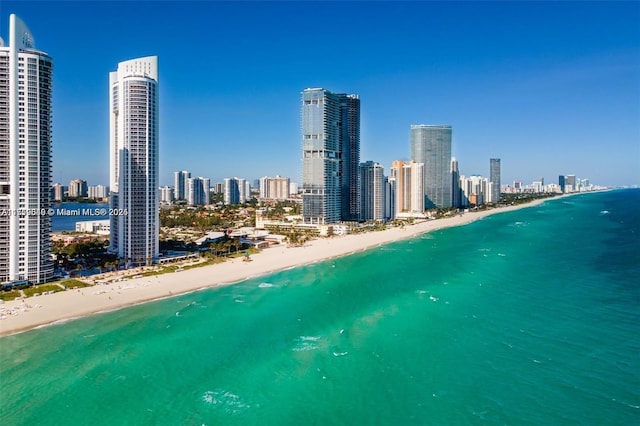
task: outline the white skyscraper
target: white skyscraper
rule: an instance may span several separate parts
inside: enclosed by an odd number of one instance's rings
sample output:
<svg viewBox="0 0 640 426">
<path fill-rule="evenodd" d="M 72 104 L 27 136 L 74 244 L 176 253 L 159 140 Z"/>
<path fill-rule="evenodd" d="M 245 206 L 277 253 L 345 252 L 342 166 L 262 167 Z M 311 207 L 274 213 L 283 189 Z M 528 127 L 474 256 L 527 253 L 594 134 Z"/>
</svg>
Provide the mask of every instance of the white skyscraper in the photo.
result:
<svg viewBox="0 0 640 426">
<path fill-rule="evenodd" d="M 188 205 L 206 205 L 210 204 L 210 179 L 201 177 L 196 178 L 189 178 L 187 181 L 187 201 Z"/>
<path fill-rule="evenodd" d="M 53 273 L 53 264 L 51 260 L 51 218 L 49 214 L 52 164 L 51 160 L 52 98 L 52 59 L 45 53 L 35 49 L 33 36 L 23 21 L 14 14 L 10 16 L 8 47 L 0 38 L 0 210 L 11 213 L 0 216 L 0 282 L 27 280 L 34 282 L 44 282 L 50 279 Z"/>
<path fill-rule="evenodd" d="M 188 179 L 191 178 L 191 173 L 185 170 L 186 171 L 180 171 L 174 172 L 174 198 L 177 200 L 186 200 L 187 198 L 188 183 Z"/>
<path fill-rule="evenodd" d="M 160 202 L 164 204 L 171 204 L 174 200 L 174 188 L 169 186 L 163 186 L 159 188 L 160 194 Z"/>
<path fill-rule="evenodd" d="M 109 74 L 110 90 L 109 94 L 110 122 L 110 174 L 111 206 L 117 214 L 111 216 L 110 250 L 134 265 L 153 263 L 159 252 L 158 145 L 158 56 L 151 56 L 120 62 L 116 71 Z"/>
</svg>

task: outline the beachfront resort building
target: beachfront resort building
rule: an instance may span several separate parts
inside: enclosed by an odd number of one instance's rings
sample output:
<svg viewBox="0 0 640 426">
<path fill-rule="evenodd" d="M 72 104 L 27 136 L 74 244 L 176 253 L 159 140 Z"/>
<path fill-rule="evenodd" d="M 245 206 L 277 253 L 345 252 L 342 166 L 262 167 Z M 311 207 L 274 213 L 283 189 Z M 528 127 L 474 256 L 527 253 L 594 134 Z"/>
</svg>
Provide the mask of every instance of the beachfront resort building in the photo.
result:
<svg viewBox="0 0 640 426">
<path fill-rule="evenodd" d="M 478 175 L 473 175 L 468 177 L 462 176 L 460 178 L 460 185 L 462 193 L 462 203 L 461 207 L 478 206 L 486 203 L 491 196 L 491 190 L 492 186 L 488 179 Z"/>
<path fill-rule="evenodd" d="M 452 208 L 452 182 L 451 169 L 452 147 L 452 127 L 448 125 L 424 125 L 411 125 L 410 132 L 411 160 L 424 165 L 424 203 L 426 209 L 441 208 Z"/>
<path fill-rule="evenodd" d="M 458 161 L 454 158 L 451 158 L 451 167 L 452 189 L 452 207 L 457 208 L 461 207 L 462 203 L 461 198 L 462 195 L 460 185 L 460 177 Z"/>
<path fill-rule="evenodd" d="M 395 197 L 395 207 L 394 218 L 420 217 L 424 217 L 424 164 L 414 162 L 394 161 L 392 164 L 389 180 L 392 184 L 392 196 Z"/>
<path fill-rule="evenodd" d="M 0 282 L 27 280 L 38 283 L 45 282 L 51 279 L 54 267 L 51 257 L 51 215 L 46 213 L 51 206 L 52 140 L 52 75 L 53 61 L 46 53 L 36 49 L 32 34 L 24 22 L 12 13 L 9 19 L 9 36 L 8 45 L 0 38 L 0 209 L 4 214 L 0 215 Z"/>
<path fill-rule="evenodd" d="M 383 166 L 378 163 L 372 161 L 368 161 L 360 164 L 360 185 L 361 191 L 360 202 L 361 208 L 360 217 L 360 221 L 381 221 L 385 220 L 385 187 L 384 170 Z"/>
<path fill-rule="evenodd" d="M 349 221 L 357 221 L 359 217 L 360 201 L 358 172 L 360 152 L 360 98 L 355 94 L 336 94 L 321 88 L 313 88 L 302 91 L 302 142 L 303 164 L 302 194 L 303 204 L 302 210 L 305 223 L 318 225 L 338 222 L 342 220 Z"/>
<path fill-rule="evenodd" d="M 492 203 L 496 203 L 499 201 L 500 197 L 501 180 L 500 176 L 501 172 L 501 160 L 498 158 L 490 158 L 490 172 L 489 179 L 491 187 L 491 197 L 488 201 Z"/>
<path fill-rule="evenodd" d="M 110 216 L 110 250 L 132 265 L 151 264 L 159 256 L 158 130 L 158 56 L 150 56 L 120 62 L 116 71 L 109 73 L 110 149 L 110 198 L 111 208 L 118 213 Z"/>
</svg>

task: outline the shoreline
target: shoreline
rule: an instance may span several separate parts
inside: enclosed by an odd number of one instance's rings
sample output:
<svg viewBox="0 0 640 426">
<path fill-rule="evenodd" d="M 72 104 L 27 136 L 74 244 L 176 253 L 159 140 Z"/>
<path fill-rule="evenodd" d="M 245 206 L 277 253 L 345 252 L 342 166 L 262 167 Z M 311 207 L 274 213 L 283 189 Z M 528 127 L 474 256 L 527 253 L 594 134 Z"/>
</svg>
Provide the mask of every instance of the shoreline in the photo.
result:
<svg viewBox="0 0 640 426">
<path fill-rule="evenodd" d="M 234 258 L 222 263 L 165 274 L 138 278 L 104 285 L 98 285 L 6 302 L 0 305 L 3 310 L 13 310 L 18 315 L 4 315 L 0 321 L 0 336 L 6 336 L 48 326 L 61 324 L 91 315 L 106 313 L 150 302 L 213 288 L 231 285 L 250 279 L 262 277 L 288 269 L 299 267 L 353 254 L 398 241 L 405 240 L 437 230 L 465 225 L 492 215 L 537 206 L 550 199 L 557 199 L 563 196 L 535 200 L 528 203 L 477 212 L 470 212 L 448 218 L 425 221 L 399 228 L 312 240 L 300 247 L 273 246 L 253 255 L 250 262 L 244 262 L 242 258 Z"/>
</svg>

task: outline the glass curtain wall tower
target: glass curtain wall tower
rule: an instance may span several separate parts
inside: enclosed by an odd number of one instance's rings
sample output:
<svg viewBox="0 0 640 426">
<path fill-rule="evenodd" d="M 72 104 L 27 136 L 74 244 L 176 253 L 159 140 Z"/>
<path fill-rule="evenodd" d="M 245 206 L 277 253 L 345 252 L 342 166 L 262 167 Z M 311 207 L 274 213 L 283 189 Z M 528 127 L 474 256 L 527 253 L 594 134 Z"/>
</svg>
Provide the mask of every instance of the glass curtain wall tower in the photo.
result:
<svg viewBox="0 0 640 426">
<path fill-rule="evenodd" d="M 341 200 L 340 195 L 342 183 L 340 173 L 340 158 L 341 150 L 340 127 L 340 97 L 322 88 L 316 89 L 305 89 L 302 93 L 302 141 L 303 159 L 302 198 L 303 202 L 302 211 L 304 223 L 311 224 L 328 224 L 340 221 L 341 213 Z"/>
<path fill-rule="evenodd" d="M 491 184 L 491 197 L 490 202 L 495 203 L 499 202 L 500 198 L 501 184 L 501 160 L 498 158 L 490 158 L 490 175 L 489 179 Z"/>
<path fill-rule="evenodd" d="M 109 74 L 110 92 L 110 171 L 111 207 L 120 214 L 110 216 L 110 250 L 129 263 L 135 265 L 150 264 L 159 256 L 159 245 L 158 152 L 158 56 L 152 56 L 120 62 L 116 71 Z"/>
<path fill-rule="evenodd" d="M 9 45 L 5 46 L 4 41 L 0 38 L 0 209 L 8 214 L 0 215 L 0 282 L 28 280 L 37 283 L 49 281 L 53 274 L 53 263 L 51 259 L 51 230 L 50 199 L 52 164 L 51 144 L 52 140 L 52 74 L 53 60 L 45 53 L 35 49 L 33 36 L 23 21 L 11 13 L 9 27 Z"/>
<path fill-rule="evenodd" d="M 424 164 L 424 175 L 425 209 L 442 208 L 450 208 L 452 204 L 452 181 L 451 170 L 452 136 L 452 127 L 447 125 L 411 125 L 410 133 L 411 159 L 416 162 Z"/>
<path fill-rule="evenodd" d="M 341 189 L 341 219 L 344 221 L 358 221 L 360 212 L 360 191 L 359 186 L 358 171 L 360 163 L 360 100 L 358 95 L 350 94 L 339 94 L 340 102 L 340 112 L 341 116 L 340 127 L 341 153 L 340 172 L 342 180 Z"/>
<path fill-rule="evenodd" d="M 335 94 L 322 88 L 306 89 L 302 92 L 302 109 L 301 113 L 302 129 L 303 173 L 302 182 L 303 214 L 304 224 L 325 224 L 338 222 L 341 220 L 358 221 L 360 211 L 360 196 L 358 179 L 360 155 L 360 101 L 357 95 L 349 94 Z"/>
</svg>

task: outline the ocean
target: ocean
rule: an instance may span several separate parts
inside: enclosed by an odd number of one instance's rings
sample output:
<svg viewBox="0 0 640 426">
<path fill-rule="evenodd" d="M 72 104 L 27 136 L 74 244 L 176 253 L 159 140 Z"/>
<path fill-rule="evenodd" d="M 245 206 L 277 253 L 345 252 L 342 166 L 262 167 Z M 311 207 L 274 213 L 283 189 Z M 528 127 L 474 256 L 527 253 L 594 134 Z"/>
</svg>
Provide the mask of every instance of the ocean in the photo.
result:
<svg viewBox="0 0 640 426">
<path fill-rule="evenodd" d="M 640 189 L 626 189 L 554 199 L 538 206 L 491 216 L 464 226 L 445 229 L 337 259 L 296 268 L 222 288 L 206 290 L 0 338 L 0 418 L 5 425 L 116 425 L 569 425 L 638 425 L 640 410 Z"/>
</svg>

